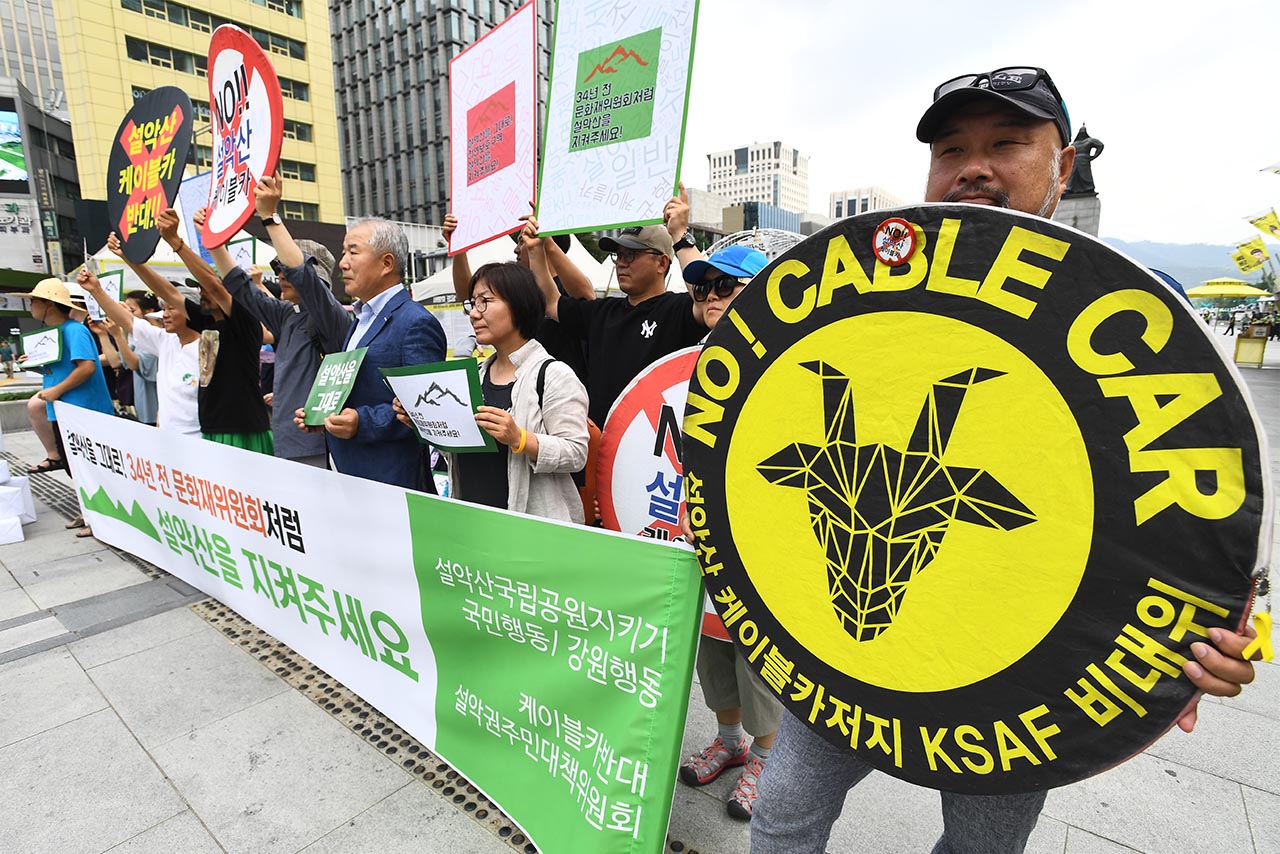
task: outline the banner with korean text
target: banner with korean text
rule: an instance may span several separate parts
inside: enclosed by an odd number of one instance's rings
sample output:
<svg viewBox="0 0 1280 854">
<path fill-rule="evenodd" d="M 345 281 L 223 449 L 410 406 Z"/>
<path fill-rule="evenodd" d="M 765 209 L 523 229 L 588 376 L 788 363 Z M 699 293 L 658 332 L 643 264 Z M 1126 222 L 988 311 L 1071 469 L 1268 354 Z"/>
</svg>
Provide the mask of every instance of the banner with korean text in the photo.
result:
<svg viewBox="0 0 1280 854">
<path fill-rule="evenodd" d="M 540 233 L 548 235 L 662 222 L 663 207 L 677 187 L 684 136 L 698 8 L 697 0 L 667 0 L 610 7 L 605 14 L 597 4 L 576 0 L 559 0 L 556 7 L 554 46 L 538 205 Z"/>
<path fill-rule="evenodd" d="M 520 217 L 529 213 L 535 190 L 537 95 L 537 17 L 534 3 L 529 2 L 450 62 L 452 212 L 459 220 L 448 251 L 451 256 L 521 227 Z"/>
<path fill-rule="evenodd" d="M 151 561 L 220 600 L 350 687 L 455 767 L 518 823 L 542 852 L 659 852 L 663 847 L 687 705 L 701 586 L 692 554 L 663 544 L 441 499 L 182 436 L 60 403 L 56 410 L 82 506 L 99 539 Z"/>
</svg>

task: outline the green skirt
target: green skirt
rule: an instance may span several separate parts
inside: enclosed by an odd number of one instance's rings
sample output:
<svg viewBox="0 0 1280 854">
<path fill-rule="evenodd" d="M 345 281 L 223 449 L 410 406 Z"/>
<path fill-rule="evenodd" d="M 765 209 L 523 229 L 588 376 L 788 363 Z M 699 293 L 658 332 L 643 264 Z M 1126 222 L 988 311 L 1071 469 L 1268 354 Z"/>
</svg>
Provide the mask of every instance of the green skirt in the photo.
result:
<svg viewBox="0 0 1280 854">
<path fill-rule="evenodd" d="M 202 439 L 263 454 L 270 456 L 274 455 L 273 435 L 270 430 L 253 433 L 202 433 Z"/>
</svg>

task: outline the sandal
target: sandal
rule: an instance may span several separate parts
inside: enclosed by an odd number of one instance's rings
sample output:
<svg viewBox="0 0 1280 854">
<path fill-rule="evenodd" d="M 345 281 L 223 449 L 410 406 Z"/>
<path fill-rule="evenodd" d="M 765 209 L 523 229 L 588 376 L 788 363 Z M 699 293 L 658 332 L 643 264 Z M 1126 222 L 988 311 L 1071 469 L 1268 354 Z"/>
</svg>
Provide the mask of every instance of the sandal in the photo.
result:
<svg viewBox="0 0 1280 854">
<path fill-rule="evenodd" d="M 83 515 L 79 515 L 74 519 L 63 526 L 68 530 L 87 527 Z"/>
<path fill-rule="evenodd" d="M 76 533 L 75 536 L 78 538 L 86 538 L 93 537 L 94 535 L 91 527 L 86 526 Z"/>
<path fill-rule="evenodd" d="M 47 457 L 42 463 L 28 468 L 28 474 L 43 473 L 48 473 L 61 470 L 66 470 L 67 466 L 64 460 L 60 458 L 51 458 Z"/>
</svg>

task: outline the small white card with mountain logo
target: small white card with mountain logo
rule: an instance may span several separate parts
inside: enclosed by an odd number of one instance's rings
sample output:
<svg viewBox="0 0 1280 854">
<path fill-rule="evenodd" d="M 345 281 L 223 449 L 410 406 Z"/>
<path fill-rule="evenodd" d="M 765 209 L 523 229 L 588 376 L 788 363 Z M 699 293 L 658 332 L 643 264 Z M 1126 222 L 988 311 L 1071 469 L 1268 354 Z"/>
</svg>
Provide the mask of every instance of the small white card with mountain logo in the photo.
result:
<svg viewBox="0 0 1280 854">
<path fill-rule="evenodd" d="M 474 416 L 477 409 L 483 402 L 477 361 L 473 359 L 459 359 L 425 365 L 398 368 L 382 369 L 382 374 L 416 429 L 421 441 L 451 452 L 496 451 L 496 445 L 492 437 L 476 424 Z"/>
</svg>

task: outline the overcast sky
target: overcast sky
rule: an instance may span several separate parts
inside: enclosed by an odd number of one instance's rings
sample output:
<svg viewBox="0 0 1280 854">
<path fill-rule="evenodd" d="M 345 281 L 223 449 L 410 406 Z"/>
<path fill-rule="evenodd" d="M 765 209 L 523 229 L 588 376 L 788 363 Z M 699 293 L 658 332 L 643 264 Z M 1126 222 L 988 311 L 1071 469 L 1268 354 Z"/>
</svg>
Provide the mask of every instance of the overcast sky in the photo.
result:
<svg viewBox="0 0 1280 854">
<path fill-rule="evenodd" d="M 778 139 L 809 155 L 810 210 L 826 214 L 829 191 L 877 184 L 909 202 L 921 201 L 927 164 L 927 147 L 915 140 L 914 129 L 938 82 L 960 74 L 1022 64 L 1047 68 L 1066 100 L 1075 134 L 1082 122 L 1107 146 L 1093 168 L 1102 207 L 1101 236 L 1183 243 L 1233 243 L 1258 234 L 1242 217 L 1280 204 L 1280 176 L 1258 170 L 1280 160 L 1280 4 L 1273 0 L 1190 2 L 1183 0 L 1078 0 L 1069 4 L 943 2 L 930 0 L 888 4 L 835 0 L 702 0 L 682 175 L 687 186 L 707 187 L 707 153 Z"/>
</svg>

